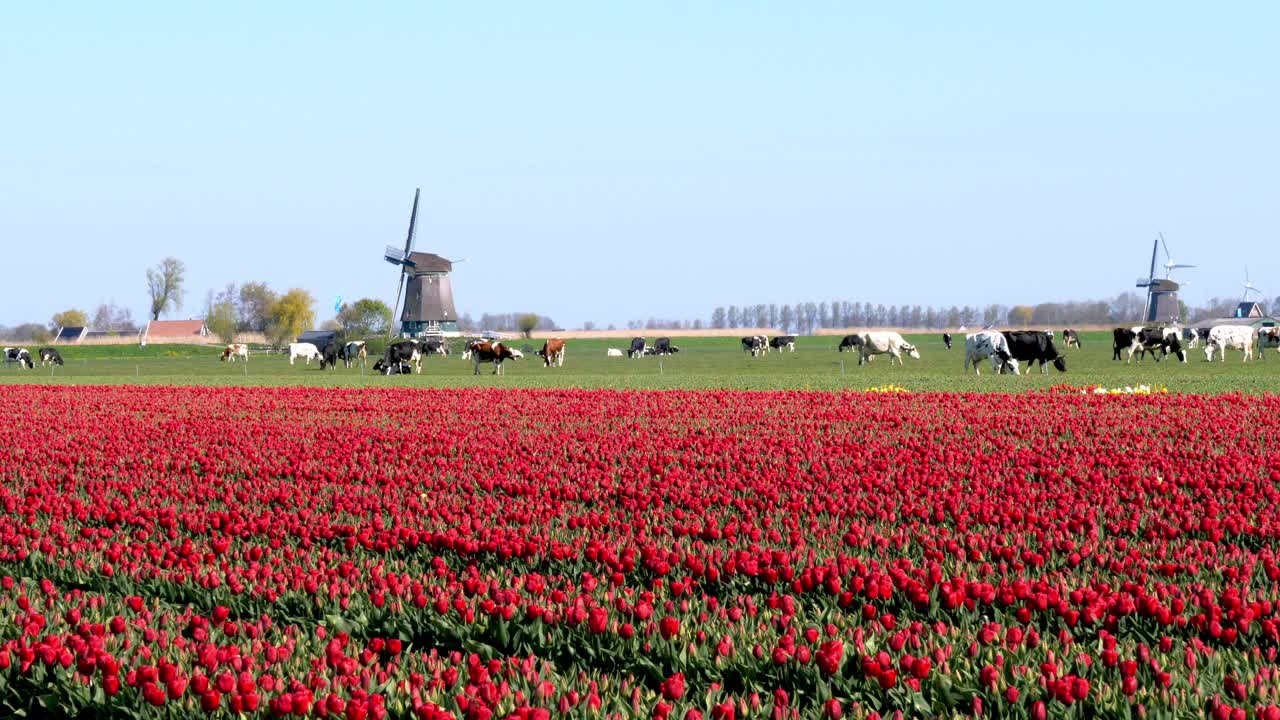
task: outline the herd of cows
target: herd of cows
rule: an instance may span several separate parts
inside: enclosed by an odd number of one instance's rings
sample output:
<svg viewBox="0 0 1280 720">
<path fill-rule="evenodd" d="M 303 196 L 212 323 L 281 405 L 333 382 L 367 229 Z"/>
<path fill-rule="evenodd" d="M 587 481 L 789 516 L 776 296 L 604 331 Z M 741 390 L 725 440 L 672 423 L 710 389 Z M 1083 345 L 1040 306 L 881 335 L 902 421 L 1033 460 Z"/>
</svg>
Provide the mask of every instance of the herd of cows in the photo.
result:
<svg viewBox="0 0 1280 720">
<path fill-rule="evenodd" d="M 1208 328 L 1144 327 L 1120 327 L 1113 329 L 1113 360 L 1140 361 L 1148 354 L 1158 361 L 1172 354 L 1181 362 L 1187 362 L 1187 350 L 1203 345 L 1207 360 L 1225 361 L 1226 350 L 1239 350 L 1245 362 L 1252 358 L 1255 346 L 1260 359 L 1267 348 L 1280 348 L 1280 328 L 1221 325 Z M 1050 364 L 1060 372 L 1066 372 L 1066 357 L 1058 349 L 1053 331 L 986 329 L 964 335 L 964 370 L 980 373 L 980 363 L 990 360 L 993 372 L 1017 374 L 1038 364 L 1043 374 Z M 390 343 L 373 364 L 373 371 L 386 375 L 421 373 L 423 360 L 430 355 L 450 356 L 450 343 L 440 336 L 417 339 L 403 339 Z M 859 366 L 872 361 L 878 355 L 890 355 L 890 363 L 904 364 L 903 356 L 921 359 L 919 350 L 896 331 L 871 331 L 843 336 L 836 350 L 858 352 Z M 290 366 L 297 360 L 318 361 L 321 369 L 334 369 L 340 361 L 348 368 L 367 362 L 368 350 L 364 340 L 329 344 L 320 349 L 314 343 L 298 342 L 287 345 Z M 493 365 L 493 374 L 502 374 L 504 362 L 523 359 L 523 352 L 499 340 L 470 339 L 462 345 L 461 359 L 472 361 L 477 375 L 482 365 Z M 773 352 L 796 352 L 795 335 L 753 335 L 740 338 L 742 350 L 755 358 Z M 668 337 L 658 337 L 652 346 L 642 337 L 635 337 L 626 351 L 619 348 L 607 348 L 607 357 L 667 356 L 681 352 Z M 37 357 L 41 366 L 65 364 L 56 348 L 39 348 L 35 359 L 26 348 L 5 347 L 1 356 L 4 364 L 34 369 Z M 552 337 L 537 352 L 546 367 L 564 366 L 566 340 Z M 249 345 L 235 343 L 225 346 L 220 359 L 226 362 L 249 361 Z M 1078 331 L 1069 329 L 1062 332 L 1062 343 L 1068 348 L 1082 348 Z M 953 335 L 944 332 L 941 339 L 947 351 L 953 347 Z"/>
</svg>

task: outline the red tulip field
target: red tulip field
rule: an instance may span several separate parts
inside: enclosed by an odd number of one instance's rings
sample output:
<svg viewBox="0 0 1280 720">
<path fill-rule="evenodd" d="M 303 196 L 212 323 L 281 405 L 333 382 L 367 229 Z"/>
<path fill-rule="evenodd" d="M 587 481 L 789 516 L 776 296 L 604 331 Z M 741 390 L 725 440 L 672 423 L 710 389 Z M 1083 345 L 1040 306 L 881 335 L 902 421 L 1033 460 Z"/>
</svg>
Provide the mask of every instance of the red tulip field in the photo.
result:
<svg viewBox="0 0 1280 720">
<path fill-rule="evenodd" d="M 1018 394 L 814 392 L 8 386 L 0 394 L 0 535 L 0 716 L 55 717 L 608 718 L 1191 717 L 1280 719 L 1280 396 L 1095 395 L 1068 388 Z"/>
</svg>

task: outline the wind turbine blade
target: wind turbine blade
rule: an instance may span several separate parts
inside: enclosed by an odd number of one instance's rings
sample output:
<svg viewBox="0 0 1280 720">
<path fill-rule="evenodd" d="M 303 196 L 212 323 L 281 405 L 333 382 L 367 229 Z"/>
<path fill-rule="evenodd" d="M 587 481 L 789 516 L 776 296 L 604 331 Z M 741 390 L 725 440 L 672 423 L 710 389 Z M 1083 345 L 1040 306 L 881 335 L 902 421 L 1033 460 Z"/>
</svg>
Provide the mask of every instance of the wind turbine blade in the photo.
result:
<svg viewBox="0 0 1280 720">
<path fill-rule="evenodd" d="M 1166 254 L 1166 257 L 1171 259 L 1170 254 L 1168 250 L 1167 245 L 1163 236 L 1162 232 L 1158 232 L 1158 236 Z"/>
</svg>

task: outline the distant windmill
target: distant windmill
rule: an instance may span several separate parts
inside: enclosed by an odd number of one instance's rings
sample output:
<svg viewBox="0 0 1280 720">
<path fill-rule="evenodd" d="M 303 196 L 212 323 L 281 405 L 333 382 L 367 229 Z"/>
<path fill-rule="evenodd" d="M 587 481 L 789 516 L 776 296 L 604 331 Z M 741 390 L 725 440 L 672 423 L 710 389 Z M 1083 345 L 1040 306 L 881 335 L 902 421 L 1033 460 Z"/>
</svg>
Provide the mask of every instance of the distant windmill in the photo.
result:
<svg viewBox="0 0 1280 720">
<path fill-rule="evenodd" d="M 1172 270 L 1196 267 L 1192 265 L 1175 263 L 1172 258 L 1161 232 L 1153 242 L 1153 246 L 1148 277 L 1137 279 L 1136 286 L 1147 288 L 1147 298 L 1142 321 L 1149 323 L 1179 323 L 1181 313 L 1177 295 L 1179 284 L 1171 278 Z M 1158 252 L 1163 247 L 1167 259 L 1163 266 L 1167 272 L 1163 279 L 1156 276 Z"/>
<path fill-rule="evenodd" d="M 437 334 L 454 334 L 458 331 L 456 314 L 449 275 L 453 262 L 436 254 L 414 251 L 420 192 L 416 188 L 404 249 L 388 245 L 383 255 L 386 261 L 401 268 L 399 283 L 393 308 L 393 320 L 399 307 L 401 294 L 407 284 L 404 308 L 400 314 L 399 331 L 403 335 Z M 396 334 L 396 325 L 393 321 L 391 335 Z"/>
<path fill-rule="evenodd" d="M 1245 280 L 1242 286 L 1243 288 L 1242 302 L 1249 302 L 1249 293 L 1252 292 L 1256 293 L 1260 296 L 1263 292 L 1252 284 L 1250 280 L 1247 265 L 1245 267 Z"/>
</svg>

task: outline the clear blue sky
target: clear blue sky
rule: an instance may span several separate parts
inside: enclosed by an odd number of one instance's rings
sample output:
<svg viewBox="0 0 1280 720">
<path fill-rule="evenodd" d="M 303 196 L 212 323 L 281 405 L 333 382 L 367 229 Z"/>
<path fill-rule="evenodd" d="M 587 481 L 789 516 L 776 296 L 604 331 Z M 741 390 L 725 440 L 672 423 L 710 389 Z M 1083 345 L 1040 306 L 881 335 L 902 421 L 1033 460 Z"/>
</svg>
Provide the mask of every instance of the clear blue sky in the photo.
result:
<svg viewBox="0 0 1280 720">
<path fill-rule="evenodd" d="M 1185 299 L 1237 294 L 1246 259 L 1268 298 L 1280 293 L 1280 92 L 1280 4 L 1257 3 L 871 3 L 867 2 L 587 3 L 16 3 L 0 11 L 0 267 L 5 288 L 0 323 L 11 324 L 113 299 L 145 317 L 144 268 L 171 254 L 189 267 L 186 316 L 199 312 L 206 289 L 253 279 L 313 291 L 322 320 L 337 296 L 393 298 L 397 271 L 380 259 L 383 246 L 401 242 L 414 186 L 424 189 L 418 248 L 465 260 L 453 278 L 460 312 L 539 310 L 566 326 L 650 317 L 706 318 L 716 304 L 842 299 L 925 304 L 1015 303 L 1106 296 L 1134 287 L 1156 230 L 1163 230 L 1178 261 L 1196 263 Z"/>
</svg>

